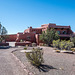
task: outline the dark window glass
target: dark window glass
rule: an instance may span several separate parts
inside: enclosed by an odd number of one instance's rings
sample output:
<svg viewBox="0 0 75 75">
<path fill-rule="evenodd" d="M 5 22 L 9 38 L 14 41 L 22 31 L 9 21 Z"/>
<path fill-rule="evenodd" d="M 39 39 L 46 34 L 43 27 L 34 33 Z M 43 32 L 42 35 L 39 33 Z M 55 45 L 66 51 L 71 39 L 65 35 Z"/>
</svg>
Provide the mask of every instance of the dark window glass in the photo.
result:
<svg viewBox="0 0 75 75">
<path fill-rule="evenodd" d="M 36 31 L 33 32 L 36 33 Z"/>
<path fill-rule="evenodd" d="M 27 39 L 30 40 L 32 38 L 29 36 L 27 36 Z"/>
<path fill-rule="evenodd" d="M 60 31 L 56 31 L 58 32 L 59 35 L 60 33 Z"/>
<path fill-rule="evenodd" d="M 65 31 L 61 32 L 64 34 L 67 34 L 67 32 Z"/>
</svg>

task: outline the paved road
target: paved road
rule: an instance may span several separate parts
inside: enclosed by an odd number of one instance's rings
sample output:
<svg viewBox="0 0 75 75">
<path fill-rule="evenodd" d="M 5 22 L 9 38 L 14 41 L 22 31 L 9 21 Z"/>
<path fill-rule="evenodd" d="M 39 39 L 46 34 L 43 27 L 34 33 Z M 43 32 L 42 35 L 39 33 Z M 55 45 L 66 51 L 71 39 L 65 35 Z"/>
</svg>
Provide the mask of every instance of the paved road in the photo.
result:
<svg viewBox="0 0 75 75">
<path fill-rule="evenodd" d="M 24 70 L 23 69 L 20 65 L 11 54 L 11 51 L 14 49 L 12 48 L 8 49 L 0 49 L 0 75 L 26 75 Z"/>
</svg>

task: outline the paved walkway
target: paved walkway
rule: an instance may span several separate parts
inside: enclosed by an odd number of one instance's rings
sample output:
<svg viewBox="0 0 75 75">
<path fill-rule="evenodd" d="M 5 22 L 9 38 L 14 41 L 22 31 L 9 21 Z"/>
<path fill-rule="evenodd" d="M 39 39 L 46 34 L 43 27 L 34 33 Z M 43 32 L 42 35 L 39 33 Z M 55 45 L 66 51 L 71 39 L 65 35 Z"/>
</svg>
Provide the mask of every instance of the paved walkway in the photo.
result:
<svg viewBox="0 0 75 75">
<path fill-rule="evenodd" d="M 24 70 L 23 69 L 20 65 L 11 54 L 11 51 L 14 49 L 12 48 L 8 49 L 0 49 L 0 75 L 26 75 Z"/>
<path fill-rule="evenodd" d="M 15 42 L 7 42 L 10 44 L 8 45 L 14 47 L 15 46 Z"/>
</svg>

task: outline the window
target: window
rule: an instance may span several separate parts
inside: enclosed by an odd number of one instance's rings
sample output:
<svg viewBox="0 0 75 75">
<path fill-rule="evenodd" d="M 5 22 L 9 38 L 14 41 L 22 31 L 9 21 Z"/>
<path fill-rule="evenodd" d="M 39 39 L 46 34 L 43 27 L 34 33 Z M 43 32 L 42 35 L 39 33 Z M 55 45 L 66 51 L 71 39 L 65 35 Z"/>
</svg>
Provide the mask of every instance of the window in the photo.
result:
<svg viewBox="0 0 75 75">
<path fill-rule="evenodd" d="M 60 34 L 60 31 L 57 31 L 58 34 Z"/>
<path fill-rule="evenodd" d="M 36 33 L 36 31 L 32 32 L 35 33 Z"/>
<path fill-rule="evenodd" d="M 27 39 L 30 40 L 32 38 L 29 36 L 27 36 Z"/>
<path fill-rule="evenodd" d="M 62 34 L 67 34 L 67 32 L 65 31 L 63 31 Z"/>
</svg>

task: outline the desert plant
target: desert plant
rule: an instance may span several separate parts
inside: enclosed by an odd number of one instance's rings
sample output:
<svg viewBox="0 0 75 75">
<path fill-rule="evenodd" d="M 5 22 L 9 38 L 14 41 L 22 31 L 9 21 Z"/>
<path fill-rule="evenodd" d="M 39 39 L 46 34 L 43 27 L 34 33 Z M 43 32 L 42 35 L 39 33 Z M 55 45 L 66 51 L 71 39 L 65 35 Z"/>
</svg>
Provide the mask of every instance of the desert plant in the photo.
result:
<svg viewBox="0 0 75 75">
<path fill-rule="evenodd" d="M 71 37 L 70 39 L 72 43 L 73 41 L 74 44 L 74 48 L 75 46 L 75 37 Z"/>
<path fill-rule="evenodd" d="M 61 41 L 59 45 L 59 46 L 61 50 L 64 49 L 64 44 L 65 46 L 64 41 Z"/>
<path fill-rule="evenodd" d="M 74 45 L 74 43 L 69 41 L 67 41 L 68 48 L 66 49 L 71 50 L 71 47 L 75 46 Z"/>
<path fill-rule="evenodd" d="M 59 41 L 61 40 L 53 40 L 53 47 L 58 48 L 62 50 L 64 49 L 67 50 L 71 50 L 71 49 L 74 45 L 74 43 L 72 41 L 71 43 L 69 39 L 68 41 L 63 40 Z"/>
<path fill-rule="evenodd" d="M 27 57 L 31 64 L 38 67 L 39 66 L 44 62 L 43 59 L 43 51 L 38 49 L 33 48 L 32 52 L 28 52 L 26 53 L 26 57 Z"/>
<path fill-rule="evenodd" d="M 64 50 L 65 49 L 67 48 L 67 41 L 65 40 L 61 40 L 59 44 L 59 48 Z"/>
<path fill-rule="evenodd" d="M 25 47 L 24 50 L 27 50 L 27 47 Z"/>
<path fill-rule="evenodd" d="M 60 40 L 59 39 L 57 40 L 53 40 L 53 47 L 58 48 L 59 48 L 59 44 Z"/>
<path fill-rule="evenodd" d="M 57 41 L 53 40 L 53 47 L 57 48 L 56 47 L 56 42 Z"/>
</svg>

